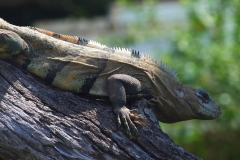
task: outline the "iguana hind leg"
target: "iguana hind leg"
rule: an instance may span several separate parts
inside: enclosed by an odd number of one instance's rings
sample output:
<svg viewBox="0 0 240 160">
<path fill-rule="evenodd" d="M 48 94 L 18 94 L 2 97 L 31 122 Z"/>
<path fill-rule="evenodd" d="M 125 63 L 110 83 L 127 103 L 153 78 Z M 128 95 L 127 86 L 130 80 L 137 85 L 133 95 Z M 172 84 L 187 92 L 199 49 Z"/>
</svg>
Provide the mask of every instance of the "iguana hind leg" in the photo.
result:
<svg viewBox="0 0 240 160">
<path fill-rule="evenodd" d="M 28 47 L 27 43 L 16 33 L 14 32 L 2 29 L 0 29 L 0 58 L 3 59 L 11 59 L 15 56 L 26 51 Z"/>
<path fill-rule="evenodd" d="M 136 110 L 129 110 L 126 106 L 126 95 L 137 95 L 142 89 L 140 81 L 135 78 L 128 75 L 122 74 L 114 74 L 108 78 L 108 90 L 109 98 L 114 108 L 114 112 L 117 114 L 118 126 L 120 126 L 122 122 L 123 123 L 126 129 L 128 135 L 132 138 L 131 130 L 132 132 L 133 130 L 134 134 L 138 135 L 138 131 L 131 119 L 139 121 L 143 121 L 143 117 L 140 115 L 138 115 L 138 111 Z"/>
</svg>

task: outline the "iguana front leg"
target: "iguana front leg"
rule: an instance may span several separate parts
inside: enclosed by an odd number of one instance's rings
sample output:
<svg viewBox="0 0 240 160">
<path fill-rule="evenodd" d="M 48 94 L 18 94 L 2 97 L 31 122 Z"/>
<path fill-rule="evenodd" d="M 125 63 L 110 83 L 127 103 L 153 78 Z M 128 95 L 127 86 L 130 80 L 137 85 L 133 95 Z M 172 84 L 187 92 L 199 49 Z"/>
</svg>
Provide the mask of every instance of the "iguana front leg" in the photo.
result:
<svg viewBox="0 0 240 160">
<path fill-rule="evenodd" d="M 137 95 L 142 89 L 142 87 L 140 81 L 135 78 L 128 75 L 122 74 L 114 74 L 108 78 L 108 90 L 109 98 L 114 108 L 114 111 L 117 115 L 118 125 L 119 127 L 123 121 L 123 123 L 126 129 L 128 135 L 132 138 L 131 130 L 132 131 L 137 135 L 138 135 L 138 131 L 131 119 L 142 121 L 143 121 L 143 119 L 140 114 L 139 116 L 137 110 L 129 110 L 126 106 L 126 95 Z"/>
</svg>

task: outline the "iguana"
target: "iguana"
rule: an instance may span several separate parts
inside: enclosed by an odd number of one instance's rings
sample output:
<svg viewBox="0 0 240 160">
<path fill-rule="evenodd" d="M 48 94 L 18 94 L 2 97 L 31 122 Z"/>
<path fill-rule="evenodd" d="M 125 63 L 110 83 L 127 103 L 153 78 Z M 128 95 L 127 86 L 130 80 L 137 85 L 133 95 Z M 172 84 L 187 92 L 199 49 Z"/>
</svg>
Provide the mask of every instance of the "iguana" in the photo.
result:
<svg viewBox="0 0 240 160">
<path fill-rule="evenodd" d="M 142 97 L 148 99 L 155 109 L 155 114 L 159 121 L 167 123 L 172 123 L 192 119 L 215 119 L 221 115 L 221 110 L 218 104 L 214 102 L 207 92 L 202 89 L 195 89 L 187 85 L 183 84 L 179 81 L 175 72 L 163 62 L 158 62 L 153 60 L 146 55 L 135 50 L 119 48 L 111 48 L 96 42 L 75 36 L 68 36 L 32 27 L 21 27 L 10 24 L 0 18 L 0 59 L 6 59 L 16 63 L 25 69 L 41 78 L 50 84 L 60 89 L 74 93 L 79 93 L 95 97 L 99 99 L 104 98 L 109 99 L 117 116 L 117 121 L 119 126 L 123 123 L 130 138 L 132 137 L 132 132 L 137 135 L 138 131 L 132 120 L 142 121 L 142 116 L 138 114 L 137 110 L 131 110 L 126 107 L 126 104 L 129 99 Z"/>
</svg>

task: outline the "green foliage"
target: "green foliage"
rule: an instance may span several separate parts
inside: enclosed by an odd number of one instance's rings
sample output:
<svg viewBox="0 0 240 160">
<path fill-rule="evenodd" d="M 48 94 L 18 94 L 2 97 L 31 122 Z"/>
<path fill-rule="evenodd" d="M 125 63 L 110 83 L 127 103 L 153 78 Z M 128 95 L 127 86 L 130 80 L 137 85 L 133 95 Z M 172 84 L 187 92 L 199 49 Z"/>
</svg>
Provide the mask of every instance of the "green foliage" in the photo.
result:
<svg viewBox="0 0 240 160">
<path fill-rule="evenodd" d="M 164 30 L 161 22 L 158 21 L 155 14 L 156 10 L 155 6 L 156 4 L 156 0 L 134 1 L 121 0 L 117 0 L 118 6 L 125 8 L 135 13 L 139 13 L 134 15 L 136 20 L 134 20 L 130 23 L 120 24 L 122 29 L 121 28 L 119 32 L 113 34 L 111 33 L 108 35 L 101 35 L 98 39 L 101 43 L 106 44 L 109 46 L 126 47 L 126 45 L 128 45 L 145 41 L 149 39 L 154 39 L 159 37 L 159 35 L 163 34 Z"/>
<path fill-rule="evenodd" d="M 154 12 L 154 4 L 157 1 L 151 1 L 151 9 L 146 10 L 140 5 L 135 5 L 132 1 L 130 6 L 127 1 L 122 0 L 119 4 L 133 7 L 130 9 L 135 9 L 139 14 L 138 21 L 127 25 L 123 31 L 117 35 L 110 36 L 100 39 L 104 44 L 109 44 L 112 46 L 125 46 L 134 43 L 156 38 L 163 35 L 167 30 L 173 42 L 172 50 L 162 56 L 161 59 L 166 62 L 177 71 L 180 80 L 184 83 L 197 88 L 203 88 L 207 90 L 215 101 L 220 105 L 223 113 L 218 119 L 210 121 L 193 120 L 174 124 L 160 124 L 163 129 L 176 143 L 192 153 L 197 155 L 205 159 L 216 159 L 220 160 L 231 159 L 239 159 L 240 155 L 239 149 L 240 147 L 240 120 L 239 116 L 240 112 L 239 106 L 240 100 L 240 87 L 239 83 L 240 77 L 240 66 L 239 62 L 240 56 L 240 0 L 218 0 L 220 1 L 198 0 L 194 1 L 190 0 L 182 0 L 183 5 L 187 8 L 188 14 L 187 28 L 177 28 L 169 33 L 169 29 L 165 27 L 163 23 L 157 21 Z"/>
<path fill-rule="evenodd" d="M 182 138 L 186 133 L 182 134 L 182 130 L 186 131 L 186 124 L 175 124 L 182 129 L 180 129 L 172 136 L 179 144 L 185 148 L 189 148 L 190 151 L 206 159 L 237 159 L 240 155 L 238 151 L 240 139 L 237 135 L 240 133 L 240 121 L 239 117 L 240 111 L 239 106 L 240 100 L 239 96 L 240 92 L 239 77 L 240 79 L 240 66 L 239 62 L 240 54 L 240 48 L 239 44 L 240 40 L 240 17 L 239 12 L 240 6 L 238 2 L 229 0 L 221 2 L 202 0 L 196 1 L 185 0 L 184 2 L 187 6 L 189 11 L 189 20 L 187 30 L 180 30 L 175 33 L 177 33 L 174 40 L 175 44 L 175 52 L 173 53 L 164 55 L 163 59 L 176 69 L 179 76 L 182 81 L 192 86 L 205 88 L 220 105 L 222 109 L 223 113 L 219 119 L 212 122 L 190 122 L 190 126 L 193 128 L 192 133 L 188 131 L 187 135 L 191 134 L 190 139 L 188 140 Z M 208 123 L 207 127 L 201 128 L 202 123 Z M 170 129 L 168 125 L 166 129 L 173 132 L 174 129 Z"/>
</svg>

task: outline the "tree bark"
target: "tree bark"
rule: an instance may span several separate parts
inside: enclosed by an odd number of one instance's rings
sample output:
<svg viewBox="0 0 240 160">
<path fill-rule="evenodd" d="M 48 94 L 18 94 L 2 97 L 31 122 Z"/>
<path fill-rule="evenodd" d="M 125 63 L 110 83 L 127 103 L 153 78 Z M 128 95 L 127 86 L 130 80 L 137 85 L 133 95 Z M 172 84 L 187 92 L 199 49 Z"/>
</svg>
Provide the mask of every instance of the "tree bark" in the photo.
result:
<svg viewBox="0 0 240 160">
<path fill-rule="evenodd" d="M 135 123 L 139 130 L 139 136 L 130 140 L 124 131 L 123 127 L 118 128 L 116 116 L 113 113 L 113 109 L 110 104 L 95 100 L 91 98 L 77 95 L 67 92 L 59 90 L 51 86 L 46 84 L 40 79 L 17 66 L 5 61 L 0 61 L 0 150 L 0 159 L 56 159 L 60 160 L 71 159 L 145 159 L 149 160 L 152 159 L 200 159 L 175 144 L 159 127 L 158 122 L 153 113 L 152 108 L 148 107 L 148 101 L 144 99 L 137 100 L 132 106 L 138 109 L 140 113 L 146 117 L 146 124 Z"/>
</svg>

